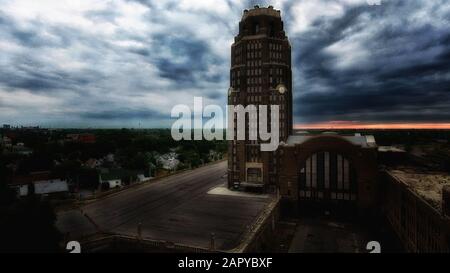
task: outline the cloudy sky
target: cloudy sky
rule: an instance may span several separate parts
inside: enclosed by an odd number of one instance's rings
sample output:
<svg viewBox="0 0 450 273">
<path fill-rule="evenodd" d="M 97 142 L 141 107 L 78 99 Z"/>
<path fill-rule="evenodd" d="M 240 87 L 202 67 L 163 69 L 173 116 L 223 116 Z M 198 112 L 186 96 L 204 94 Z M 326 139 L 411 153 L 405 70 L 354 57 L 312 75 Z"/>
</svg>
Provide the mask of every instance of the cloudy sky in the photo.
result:
<svg viewBox="0 0 450 273">
<path fill-rule="evenodd" d="M 450 2 L 446 0 L 382 0 L 381 6 L 369 6 L 366 0 L 226 1 L 118 0 L 0 0 L 0 123 L 57 127 L 167 127 L 171 126 L 170 111 L 178 103 L 193 104 L 193 96 L 202 96 L 206 103 L 225 104 L 229 78 L 230 46 L 236 33 L 242 10 L 257 4 L 264 6 L 271 5 L 281 10 L 286 30 L 293 48 L 294 108 L 296 124 L 339 123 L 347 122 L 371 124 L 402 123 L 450 123 Z"/>
</svg>

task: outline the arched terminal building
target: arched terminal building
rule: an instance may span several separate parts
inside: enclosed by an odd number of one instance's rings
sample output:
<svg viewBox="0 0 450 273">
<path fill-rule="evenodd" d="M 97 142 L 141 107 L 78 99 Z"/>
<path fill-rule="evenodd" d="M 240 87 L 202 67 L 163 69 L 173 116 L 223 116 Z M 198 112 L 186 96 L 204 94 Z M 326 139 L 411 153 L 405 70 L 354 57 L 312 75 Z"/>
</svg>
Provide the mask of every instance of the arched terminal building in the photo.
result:
<svg viewBox="0 0 450 273">
<path fill-rule="evenodd" d="M 373 136 L 356 135 L 340 135 L 331 132 L 323 133 L 294 132 L 292 118 L 292 102 L 291 47 L 283 28 L 280 12 L 272 7 L 262 8 L 257 7 L 245 11 L 239 26 L 239 31 L 231 50 L 230 86 L 228 99 L 230 105 L 280 105 L 279 124 L 280 144 L 275 152 L 260 152 L 260 141 L 230 141 L 228 153 L 228 184 L 230 188 L 256 188 L 268 192 L 278 192 L 281 196 L 282 213 L 292 214 L 311 212 L 314 216 L 330 213 L 353 217 L 357 213 L 364 219 L 378 219 L 372 216 L 385 216 L 406 250 L 413 252 L 450 252 L 450 187 L 448 174 L 428 173 L 415 168 L 398 170 L 385 168 L 379 170 L 377 161 L 383 161 L 383 156 L 378 160 L 378 148 Z M 435 185 L 424 189 L 427 184 Z"/>
<path fill-rule="evenodd" d="M 308 208 L 316 204 L 322 207 L 334 208 L 338 207 L 364 209 L 369 209 L 375 206 L 377 187 L 377 146 L 372 136 L 351 135 L 347 136 L 330 133 L 325 133 L 317 135 L 298 133 L 290 136 L 285 144 L 281 145 L 277 151 L 279 168 L 278 185 L 280 192 L 284 199 L 285 203 L 290 203 L 296 210 L 299 203 Z"/>
<path fill-rule="evenodd" d="M 233 188 L 260 188 L 266 191 L 274 191 L 279 190 L 284 202 L 290 204 L 295 209 L 303 207 L 300 203 L 336 206 L 336 204 L 344 204 L 360 209 L 366 209 L 374 206 L 377 187 L 375 180 L 377 169 L 376 159 L 377 147 L 373 137 L 357 135 L 346 136 L 329 133 L 315 135 L 293 132 L 292 97 L 291 47 L 284 30 L 280 12 L 272 7 L 262 8 L 257 6 L 253 9 L 244 11 L 239 27 L 239 33 L 236 37 L 231 49 L 230 87 L 228 95 L 229 105 L 280 105 L 279 126 L 280 145 L 275 152 L 261 152 L 259 140 L 234 140 L 229 142 L 228 157 L 228 187 Z M 245 128 L 248 133 L 248 120 Z M 236 121 L 234 129 L 236 134 Z"/>
</svg>

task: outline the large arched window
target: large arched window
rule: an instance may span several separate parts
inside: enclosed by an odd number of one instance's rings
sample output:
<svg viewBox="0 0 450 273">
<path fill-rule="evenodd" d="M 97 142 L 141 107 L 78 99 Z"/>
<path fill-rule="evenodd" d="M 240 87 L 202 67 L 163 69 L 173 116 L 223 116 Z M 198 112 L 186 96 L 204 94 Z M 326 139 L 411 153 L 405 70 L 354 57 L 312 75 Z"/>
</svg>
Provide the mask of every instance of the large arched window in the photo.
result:
<svg viewBox="0 0 450 273">
<path fill-rule="evenodd" d="M 299 181 L 299 198 L 302 200 L 348 200 L 346 201 L 356 200 L 357 194 L 356 174 L 350 161 L 342 155 L 337 153 L 324 151 L 326 152 L 317 152 L 309 157 L 300 168 Z"/>
</svg>

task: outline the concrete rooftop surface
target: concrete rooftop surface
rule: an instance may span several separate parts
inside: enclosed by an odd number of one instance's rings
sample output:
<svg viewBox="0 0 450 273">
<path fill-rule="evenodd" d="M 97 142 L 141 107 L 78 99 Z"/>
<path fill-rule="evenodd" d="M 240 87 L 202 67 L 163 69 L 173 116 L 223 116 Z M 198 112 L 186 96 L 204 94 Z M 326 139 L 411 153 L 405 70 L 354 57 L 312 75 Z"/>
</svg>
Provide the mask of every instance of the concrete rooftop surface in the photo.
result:
<svg viewBox="0 0 450 273">
<path fill-rule="evenodd" d="M 271 195 L 241 194 L 225 189 L 227 161 L 223 161 L 218 163 L 166 177 L 154 182 L 127 189 L 115 194 L 97 200 L 78 209 L 58 213 L 57 226 L 63 233 L 70 232 L 72 238 L 94 234 L 97 230 L 131 236 L 137 236 L 140 222 L 142 237 L 146 239 L 159 240 L 199 247 L 209 248 L 211 240 L 211 233 L 215 233 L 215 247 L 219 250 L 230 250 L 238 245 L 246 231 L 272 199 Z M 83 216 L 82 212 L 87 214 L 91 221 L 87 217 Z"/>
<path fill-rule="evenodd" d="M 410 167 L 410 168 L 405 167 L 405 168 L 394 169 L 388 170 L 389 174 L 400 180 L 437 210 L 442 211 L 442 190 L 444 186 L 450 185 L 450 175 L 443 172 L 421 171 Z"/>
</svg>

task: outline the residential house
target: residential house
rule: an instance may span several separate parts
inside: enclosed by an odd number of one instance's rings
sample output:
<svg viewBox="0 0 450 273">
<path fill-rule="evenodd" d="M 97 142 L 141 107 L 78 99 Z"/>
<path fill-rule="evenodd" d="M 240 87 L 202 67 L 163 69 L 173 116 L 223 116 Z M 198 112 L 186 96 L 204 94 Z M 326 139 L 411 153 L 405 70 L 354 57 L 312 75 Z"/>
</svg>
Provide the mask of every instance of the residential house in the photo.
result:
<svg viewBox="0 0 450 273">
<path fill-rule="evenodd" d="M 35 194 L 40 195 L 49 195 L 64 194 L 69 192 L 69 189 L 68 184 L 66 180 L 56 179 L 48 179 L 50 180 L 45 180 L 37 181 L 33 182 L 34 186 L 34 190 Z"/>
</svg>

